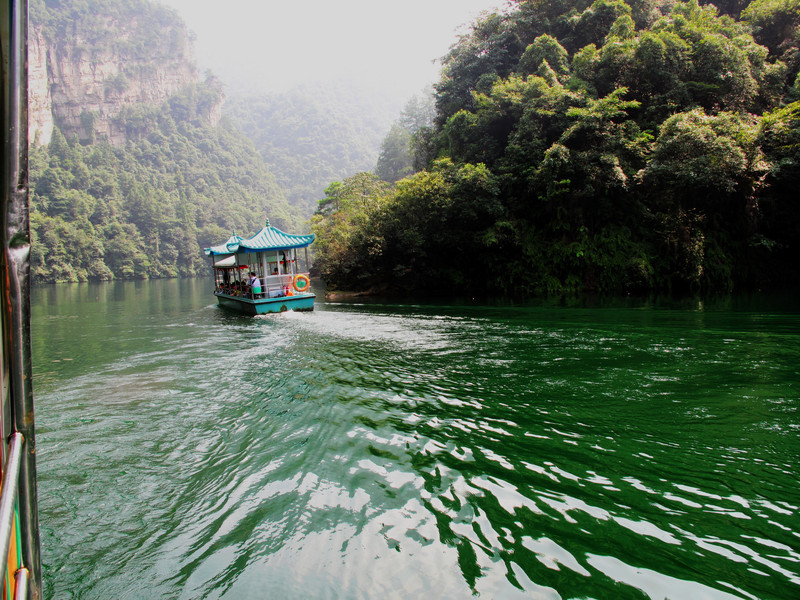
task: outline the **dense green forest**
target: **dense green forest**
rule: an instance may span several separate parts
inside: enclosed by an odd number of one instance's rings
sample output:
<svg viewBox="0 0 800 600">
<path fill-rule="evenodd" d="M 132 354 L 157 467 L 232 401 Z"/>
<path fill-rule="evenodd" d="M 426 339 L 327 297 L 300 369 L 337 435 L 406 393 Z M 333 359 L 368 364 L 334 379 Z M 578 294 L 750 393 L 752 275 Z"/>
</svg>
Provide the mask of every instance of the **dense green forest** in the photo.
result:
<svg viewBox="0 0 800 600">
<path fill-rule="evenodd" d="M 256 232 L 268 217 L 275 226 L 294 232 L 304 229 L 299 210 L 291 207 L 252 142 L 224 118 L 218 126 L 210 126 L 209 113 L 223 101 L 222 84 L 210 75 L 200 84 L 191 84 L 159 105 L 128 105 L 115 119 L 129 141 L 118 147 L 101 140 L 80 140 L 73 134 L 66 138 L 56 127 L 49 145 L 32 144 L 30 151 L 30 223 L 32 243 L 32 277 L 34 282 L 57 282 L 198 275 L 208 271 L 201 249 L 228 239 L 233 229 L 244 236 Z M 64 45 L 83 43 L 86 48 L 112 50 L 135 61 L 131 69 L 149 69 L 153 47 L 185 47 L 175 36 L 184 30 L 175 12 L 143 0 L 37 1 L 31 3 L 31 25 L 42 27 L 46 35 Z M 123 37 L 106 28 L 109 17 L 144 24 Z"/>
<path fill-rule="evenodd" d="M 402 102 L 344 84 L 329 83 L 301 85 L 289 91 L 258 96 L 230 97 L 223 109 L 231 121 L 251 139 L 273 173 L 291 205 L 298 206 L 305 215 L 313 213 L 325 187 L 332 181 L 360 171 L 371 169 L 375 163 L 381 141 L 397 110 L 392 106 L 402 106 Z"/>
<path fill-rule="evenodd" d="M 391 184 L 365 172 L 329 186 L 312 223 L 318 237 L 316 267 L 332 288 L 355 290 L 417 290 L 515 295 L 585 292 L 716 291 L 791 285 L 798 281 L 800 145 L 800 1 L 766 0 L 699 5 L 696 1 L 612 0 L 515 0 L 505 12 L 483 16 L 444 58 L 442 78 L 436 86 L 436 116 L 433 125 L 416 132 L 410 141 L 419 171 Z"/>
<path fill-rule="evenodd" d="M 412 97 L 401 112 L 399 118 L 392 124 L 381 145 L 381 149 L 374 172 L 377 177 L 388 182 L 395 182 L 408 176 L 424 167 L 425 156 L 419 154 L 418 150 L 422 147 L 417 141 L 422 134 L 432 126 L 435 115 L 435 108 L 433 90 L 431 89 Z"/>
<path fill-rule="evenodd" d="M 274 225 L 292 231 L 300 231 L 301 219 L 287 204 L 277 184 L 250 141 L 225 120 L 217 127 L 211 127 L 200 118 L 204 102 L 215 101 L 219 87 L 213 80 L 187 89 L 160 106 L 129 108 L 121 117 L 133 138 L 123 147 L 113 147 L 104 142 L 83 146 L 74 137 L 68 141 L 56 128 L 50 145 L 30 149 L 32 269 L 34 282 L 57 282 L 120 278 L 172 277 L 202 274 L 207 268 L 200 248 L 222 242 L 235 230 L 242 234 L 254 233 L 268 215 Z"/>
</svg>

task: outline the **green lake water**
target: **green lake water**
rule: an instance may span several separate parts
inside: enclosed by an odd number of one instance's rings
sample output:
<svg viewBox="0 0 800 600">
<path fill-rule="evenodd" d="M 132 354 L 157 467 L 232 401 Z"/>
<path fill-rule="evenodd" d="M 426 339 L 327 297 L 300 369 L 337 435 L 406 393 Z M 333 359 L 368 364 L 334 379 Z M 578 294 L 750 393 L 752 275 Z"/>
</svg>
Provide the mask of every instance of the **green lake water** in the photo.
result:
<svg viewBox="0 0 800 600">
<path fill-rule="evenodd" d="M 117 599 L 561 598 L 800 599 L 800 305 L 795 298 L 649 304 L 635 301 L 584 306 L 504 306 L 318 302 L 316 311 L 247 318 L 230 315 L 217 308 L 208 281 L 199 279 L 38 287 L 33 290 L 32 323 L 42 555 L 46 598 Z"/>
</svg>

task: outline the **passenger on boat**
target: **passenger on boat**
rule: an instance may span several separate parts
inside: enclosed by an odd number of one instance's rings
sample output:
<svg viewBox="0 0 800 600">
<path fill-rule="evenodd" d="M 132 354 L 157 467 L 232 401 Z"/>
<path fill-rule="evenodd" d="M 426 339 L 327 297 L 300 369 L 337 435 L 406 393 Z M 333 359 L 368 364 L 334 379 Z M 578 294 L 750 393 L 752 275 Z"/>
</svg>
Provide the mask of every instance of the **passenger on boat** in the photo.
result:
<svg viewBox="0 0 800 600">
<path fill-rule="evenodd" d="M 250 283 L 252 296 L 254 299 L 259 296 L 260 296 L 261 292 L 261 284 L 260 279 L 256 276 L 255 272 L 250 271 Z"/>
</svg>

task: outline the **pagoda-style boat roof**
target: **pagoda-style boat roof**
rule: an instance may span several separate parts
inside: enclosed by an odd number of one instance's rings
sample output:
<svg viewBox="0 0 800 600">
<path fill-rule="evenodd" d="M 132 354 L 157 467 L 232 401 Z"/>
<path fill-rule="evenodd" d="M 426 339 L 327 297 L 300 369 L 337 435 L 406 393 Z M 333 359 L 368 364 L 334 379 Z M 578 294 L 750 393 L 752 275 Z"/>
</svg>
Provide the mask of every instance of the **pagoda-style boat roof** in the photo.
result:
<svg viewBox="0 0 800 600">
<path fill-rule="evenodd" d="M 269 251 L 270 250 L 276 251 L 308 247 L 315 239 L 315 235 L 298 235 L 288 234 L 270 225 L 267 219 L 265 226 L 250 238 L 244 239 L 234 233 L 226 242 L 220 245 L 204 249 L 205 255 L 210 256 Z"/>
<path fill-rule="evenodd" d="M 235 230 L 231 237 L 227 241 L 220 245 L 204 249 L 205 254 L 209 256 L 229 254 L 236 251 L 227 250 L 229 246 L 236 246 L 244 239 L 240 236 L 236 235 Z"/>
</svg>

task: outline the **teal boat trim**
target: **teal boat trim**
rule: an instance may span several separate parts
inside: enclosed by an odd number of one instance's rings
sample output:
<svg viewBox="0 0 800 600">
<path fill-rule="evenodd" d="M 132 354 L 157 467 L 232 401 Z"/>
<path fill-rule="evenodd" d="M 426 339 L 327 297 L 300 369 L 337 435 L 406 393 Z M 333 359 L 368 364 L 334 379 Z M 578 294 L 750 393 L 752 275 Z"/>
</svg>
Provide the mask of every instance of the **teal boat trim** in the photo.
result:
<svg viewBox="0 0 800 600">
<path fill-rule="evenodd" d="M 289 310 L 298 311 L 310 311 L 314 309 L 315 294 L 296 294 L 292 296 L 286 296 L 273 298 L 253 299 L 232 296 L 218 292 L 217 297 L 219 305 L 224 308 L 247 315 L 253 315 L 285 312 Z"/>
</svg>

